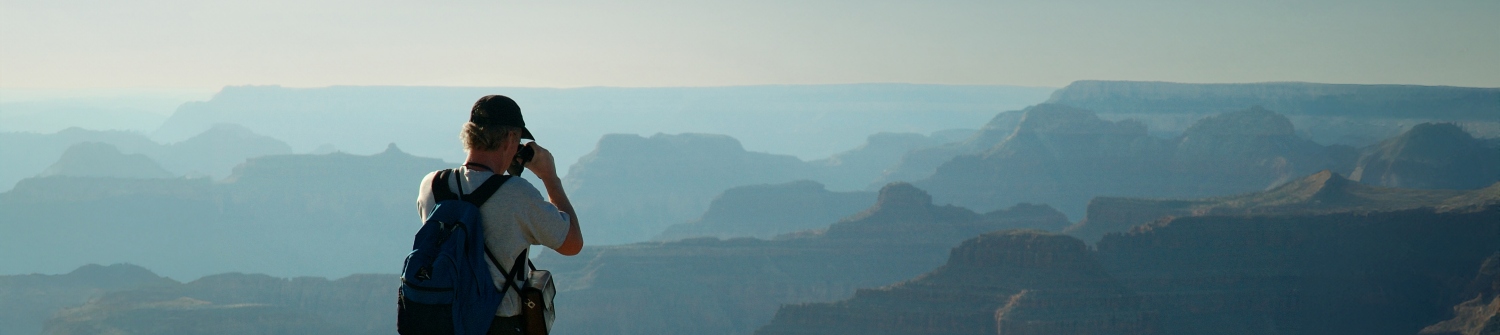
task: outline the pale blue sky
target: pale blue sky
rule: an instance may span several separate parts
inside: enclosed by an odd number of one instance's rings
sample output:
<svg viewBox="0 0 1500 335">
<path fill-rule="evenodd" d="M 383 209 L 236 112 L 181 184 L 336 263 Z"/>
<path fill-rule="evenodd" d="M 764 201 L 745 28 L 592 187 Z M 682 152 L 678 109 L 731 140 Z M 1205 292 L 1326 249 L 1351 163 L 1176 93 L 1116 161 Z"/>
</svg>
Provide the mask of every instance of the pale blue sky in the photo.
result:
<svg viewBox="0 0 1500 335">
<path fill-rule="evenodd" d="M 592 86 L 696 86 L 878 82 L 1021 85 L 1059 87 L 1080 79 L 1216 82 L 1291 81 L 1444 85 L 1500 87 L 1500 0 L 1226 1 L 893 1 L 777 0 L 731 1 L 644 0 L 474 1 L 465 0 L 393 1 L 260 0 L 256 1 L 146 0 L 134 1 L 0 0 L 0 89 L 153 88 L 206 89 L 246 84 L 306 87 L 337 85 L 412 85 L 565 87 Z"/>
</svg>

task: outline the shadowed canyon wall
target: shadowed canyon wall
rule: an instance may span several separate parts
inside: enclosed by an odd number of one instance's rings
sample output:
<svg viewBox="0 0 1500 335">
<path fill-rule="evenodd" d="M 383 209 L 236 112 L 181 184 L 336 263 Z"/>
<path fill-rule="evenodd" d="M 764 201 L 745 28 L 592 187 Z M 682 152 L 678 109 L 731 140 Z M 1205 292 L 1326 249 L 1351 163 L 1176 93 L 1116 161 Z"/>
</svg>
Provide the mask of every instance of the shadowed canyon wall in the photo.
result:
<svg viewBox="0 0 1500 335">
<path fill-rule="evenodd" d="M 987 234 L 953 249 L 946 266 L 903 283 L 884 288 L 858 291 L 852 298 L 837 302 L 786 305 L 758 334 L 920 333 L 945 334 L 1410 334 L 1422 331 L 1475 331 L 1491 318 L 1491 260 L 1500 248 L 1500 193 L 1486 189 L 1471 191 L 1429 207 L 1385 210 L 1373 206 L 1352 210 L 1303 211 L 1297 206 L 1275 207 L 1292 201 L 1268 201 L 1235 211 L 1167 219 L 1105 236 L 1094 252 L 1072 237 L 1015 231 Z M 1293 196 L 1287 192 L 1265 192 L 1264 198 Z M 973 266 L 967 276 L 956 275 L 967 266 Z"/>
</svg>

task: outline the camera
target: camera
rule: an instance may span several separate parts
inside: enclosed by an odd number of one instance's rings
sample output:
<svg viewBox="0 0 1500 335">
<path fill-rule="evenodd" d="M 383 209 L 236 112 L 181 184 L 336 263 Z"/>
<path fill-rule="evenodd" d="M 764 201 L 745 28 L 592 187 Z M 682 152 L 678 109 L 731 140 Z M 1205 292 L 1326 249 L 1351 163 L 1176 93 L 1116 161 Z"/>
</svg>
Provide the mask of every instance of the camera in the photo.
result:
<svg viewBox="0 0 1500 335">
<path fill-rule="evenodd" d="M 508 169 L 508 173 L 513 176 L 519 176 L 524 169 L 526 164 L 532 159 L 535 153 L 530 144 L 532 143 L 528 142 L 528 143 L 518 145 L 518 147 L 512 163 Z"/>
</svg>

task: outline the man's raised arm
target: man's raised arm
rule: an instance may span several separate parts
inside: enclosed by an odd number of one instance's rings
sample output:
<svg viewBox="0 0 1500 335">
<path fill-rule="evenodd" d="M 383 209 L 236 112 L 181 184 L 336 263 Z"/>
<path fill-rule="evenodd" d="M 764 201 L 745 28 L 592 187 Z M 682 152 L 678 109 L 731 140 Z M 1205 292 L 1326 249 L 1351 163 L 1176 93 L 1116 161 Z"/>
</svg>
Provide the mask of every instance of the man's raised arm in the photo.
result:
<svg viewBox="0 0 1500 335">
<path fill-rule="evenodd" d="M 553 157 L 549 151 L 534 142 L 529 144 L 535 152 L 532 160 L 528 162 L 526 167 L 532 171 L 542 182 L 547 192 L 549 201 L 560 210 L 568 214 L 570 221 L 570 227 L 565 239 L 561 246 L 555 250 L 562 255 L 571 256 L 579 253 L 584 244 L 579 225 L 579 219 L 564 190 L 559 177 L 556 172 L 555 163 Z"/>
</svg>

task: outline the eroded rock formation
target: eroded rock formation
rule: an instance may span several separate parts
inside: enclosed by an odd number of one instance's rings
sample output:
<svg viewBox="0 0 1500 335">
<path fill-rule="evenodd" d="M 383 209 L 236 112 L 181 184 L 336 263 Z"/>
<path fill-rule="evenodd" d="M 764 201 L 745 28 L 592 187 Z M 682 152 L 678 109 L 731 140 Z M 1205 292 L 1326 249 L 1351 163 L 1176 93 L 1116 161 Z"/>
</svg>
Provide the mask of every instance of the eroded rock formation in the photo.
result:
<svg viewBox="0 0 1500 335">
<path fill-rule="evenodd" d="M 1453 123 L 1423 123 L 1415 126 L 1401 135 L 1364 149 L 1356 167 L 1350 178 L 1367 184 L 1391 187 L 1434 189 L 1473 189 L 1488 186 L 1500 181 L 1500 148 L 1490 147 Z"/>
<path fill-rule="evenodd" d="M 1496 192 L 1490 189 L 1472 191 L 1403 189 L 1367 185 L 1352 181 L 1334 172 L 1325 170 L 1279 186 L 1268 191 L 1221 197 L 1191 200 L 1160 200 L 1110 197 L 1099 197 L 1090 202 L 1089 213 L 1085 219 L 1064 231 L 1087 241 L 1096 241 L 1107 233 L 1127 231 L 1132 227 L 1174 217 L 1268 213 L 1325 213 L 1362 210 L 1387 210 L 1406 209 L 1427 206 L 1458 207 L 1466 206 L 1477 207 L 1495 196 L 1485 194 Z"/>
<path fill-rule="evenodd" d="M 1458 122 L 1482 132 L 1483 137 L 1500 136 L 1500 121 L 1494 117 L 1500 112 L 1500 88 L 1482 88 L 1402 85 L 1362 85 L 1283 82 L 1222 84 L 1206 84 L 1085 80 L 1075 82 L 1055 92 L 1047 102 L 1071 105 L 1096 111 L 1110 119 L 1133 118 L 1147 123 L 1156 131 L 1175 134 L 1205 115 L 1234 111 L 1257 105 L 1285 114 L 1301 129 L 1300 134 L 1319 143 L 1363 147 L 1400 133 L 1416 124 L 1427 122 Z"/>
<path fill-rule="evenodd" d="M 1162 333 L 1317 334 L 1340 333 L 1379 334 L 1412 334 L 1431 324 L 1451 317 L 1451 307 L 1471 297 L 1463 297 L 1461 284 L 1474 276 L 1475 266 L 1500 246 L 1500 207 L 1474 211 L 1447 211 L 1429 207 L 1394 211 L 1317 214 L 1278 214 L 1181 217 L 1140 227 L 1127 234 L 1107 236 L 1098 243 L 1098 254 L 1107 271 L 1143 298 L 1143 307 L 1159 314 Z"/>
<path fill-rule="evenodd" d="M 1298 137 L 1286 117 L 1264 109 L 1254 108 L 1209 117 L 1198 121 L 1178 138 L 1167 140 L 1148 135 L 1145 124 L 1131 120 L 1107 121 L 1087 110 L 1060 105 L 1042 104 L 1027 109 L 1015 130 L 1002 141 L 981 154 L 958 156 L 943 164 L 934 175 L 915 184 L 931 191 L 938 202 L 980 209 L 997 208 L 1023 202 L 1051 204 L 1073 217 L 1083 217 L 1087 203 L 1096 196 L 1120 196 L 1166 198 L 1188 198 L 1216 196 L 1256 191 L 1324 169 L 1347 172 L 1356 156 L 1353 148 L 1337 146 L 1326 147 Z"/>
<path fill-rule="evenodd" d="M 1454 318 L 1427 327 L 1422 330 L 1420 334 L 1453 335 L 1491 335 L 1500 334 L 1500 251 L 1484 261 L 1478 273 L 1469 285 L 1462 296 L 1474 298 L 1465 301 L 1453 307 Z"/>
<path fill-rule="evenodd" d="M 46 324 L 45 333 L 53 334 L 390 334 L 394 328 L 395 311 L 394 296 L 399 280 L 393 275 L 356 275 L 332 281 L 322 278 L 302 277 L 289 279 L 266 276 L 231 273 L 205 277 L 188 283 L 110 292 L 81 306 L 58 311 Z"/>
<path fill-rule="evenodd" d="M 918 278 L 883 288 L 858 290 L 852 298 L 834 303 L 797 304 L 784 306 L 770 324 L 758 330 L 756 334 L 1091 334 L 1099 333 L 1142 334 L 1153 329 L 1152 316 L 1140 310 L 1140 300 L 1107 275 L 1082 242 L 1067 236 L 1028 230 L 1010 230 L 985 234 L 964 242 L 952 250 L 946 264 Z"/>
<path fill-rule="evenodd" d="M 634 135 L 607 135 L 600 139 L 598 147 L 573 165 L 564 181 L 580 217 L 595 218 L 585 221 L 582 228 L 595 233 L 592 243 L 615 244 L 648 240 L 672 224 L 687 222 L 704 213 L 713 197 L 731 187 L 792 181 L 806 178 L 812 174 L 811 166 L 793 156 L 746 151 L 736 139 L 722 135 L 700 134 L 658 134 L 648 138 Z"/>
<path fill-rule="evenodd" d="M 83 142 L 69 146 L 59 159 L 40 174 L 40 176 L 74 176 L 97 177 L 136 178 L 170 178 L 174 175 L 162 168 L 160 164 L 143 154 L 125 154 L 113 145 L 99 142 Z"/>
<path fill-rule="evenodd" d="M 54 275 L 37 274 L 0 276 L 0 334 L 41 334 L 45 321 L 60 309 L 78 306 L 107 291 L 178 285 L 177 281 L 162 277 L 144 268 L 128 264 L 101 265 L 89 264 L 78 268 L 66 274 Z"/>
<path fill-rule="evenodd" d="M 642 334 L 747 334 L 771 319 L 778 306 L 784 304 L 844 299 L 857 288 L 884 286 L 922 273 L 942 264 L 948 249 L 965 239 L 989 231 L 1014 228 L 1060 229 L 1068 221 L 1059 213 L 1044 206 L 1022 206 L 980 215 L 958 207 L 933 205 L 928 194 L 910 185 L 897 183 L 883 188 L 877 203 L 868 210 L 835 223 L 826 229 L 784 235 L 773 240 L 697 238 L 671 242 L 589 247 L 576 257 L 556 257 L 550 252 L 538 259 L 537 265 L 554 270 L 560 281 L 559 308 L 557 334 L 633 333 Z"/>
<path fill-rule="evenodd" d="M 666 241 L 695 237 L 715 237 L 725 239 L 739 237 L 749 237 L 767 239 L 783 234 L 804 230 L 822 228 L 833 222 L 869 207 L 875 202 L 876 192 L 831 192 L 818 182 L 803 180 L 779 184 L 743 186 L 729 189 L 714 199 L 703 216 L 693 221 L 670 226 L 654 240 Z"/>
<path fill-rule="evenodd" d="M 990 233 L 955 249 L 944 267 L 903 283 L 879 289 L 860 289 L 853 298 L 831 303 L 785 305 L 761 332 L 765 334 L 940 334 L 1357 334 L 1476 333 L 1493 325 L 1496 252 L 1500 246 L 1500 186 L 1474 191 L 1401 190 L 1361 185 L 1327 171 L 1275 190 L 1236 197 L 1187 201 L 1118 200 L 1116 211 L 1143 218 L 1162 211 L 1184 213 L 1103 237 L 1092 253 L 1077 239 L 1031 232 Z M 980 320 L 975 310 L 992 310 L 995 320 Z M 956 276 L 958 269 L 971 269 L 968 275 Z M 1147 207 L 1130 211 L 1132 205 Z"/>
</svg>

